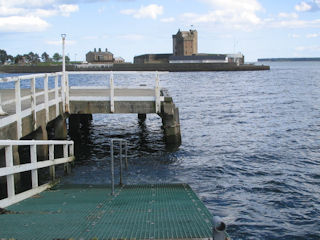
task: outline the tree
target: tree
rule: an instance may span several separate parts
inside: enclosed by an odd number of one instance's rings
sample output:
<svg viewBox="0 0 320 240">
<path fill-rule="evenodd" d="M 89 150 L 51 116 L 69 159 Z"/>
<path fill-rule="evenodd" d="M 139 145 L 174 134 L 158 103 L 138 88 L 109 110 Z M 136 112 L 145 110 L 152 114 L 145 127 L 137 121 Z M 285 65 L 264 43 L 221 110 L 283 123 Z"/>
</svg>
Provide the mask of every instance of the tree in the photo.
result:
<svg viewBox="0 0 320 240">
<path fill-rule="evenodd" d="M 25 58 L 23 56 L 18 54 L 14 59 L 14 63 L 17 64 Z"/>
<path fill-rule="evenodd" d="M 55 53 L 53 56 L 53 60 L 56 62 L 59 62 L 62 58 L 62 57 L 59 53 Z"/>
<path fill-rule="evenodd" d="M 7 60 L 11 61 L 9 62 L 12 63 L 14 62 L 14 57 L 11 55 L 7 55 Z"/>
<path fill-rule="evenodd" d="M 6 62 L 7 58 L 7 54 L 5 50 L 0 49 L 0 63 L 3 64 Z"/>
<path fill-rule="evenodd" d="M 45 52 L 43 54 L 42 52 L 41 58 L 43 62 L 49 62 L 50 60 L 50 59 L 49 55 Z"/>
<path fill-rule="evenodd" d="M 27 54 L 22 55 L 24 56 L 27 63 L 37 63 L 39 62 L 39 58 L 40 58 L 38 54 L 36 53 L 30 52 Z"/>
<path fill-rule="evenodd" d="M 36 53 L 35 52 L 34 57 L 32 61 L 34 63 L 39 63 L 40 61 L 40 56 Z"/>
<path fill-rule="evenodd" d="M 70 62 L 70 60 L 69 56 L 65 56 L 65 62 L 68 63 Z"/>
</svg>

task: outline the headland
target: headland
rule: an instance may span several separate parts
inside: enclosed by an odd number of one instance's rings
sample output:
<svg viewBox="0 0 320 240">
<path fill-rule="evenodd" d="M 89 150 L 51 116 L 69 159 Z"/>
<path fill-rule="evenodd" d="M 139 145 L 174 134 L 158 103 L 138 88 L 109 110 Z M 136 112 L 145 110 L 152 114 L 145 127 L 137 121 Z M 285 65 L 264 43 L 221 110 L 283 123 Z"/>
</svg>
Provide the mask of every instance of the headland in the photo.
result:
<svg viewBox="0 0 320 240">
<path fill-rule="evenodd" d="M 320 61 L 320 58 L 309 58 L 305 57 L 307 58 L 262 58 L 258 59 L 258 62 L 263 62 L 267 61 L 268 62 L 280 62 L 297 61 Z"/>
</svg>

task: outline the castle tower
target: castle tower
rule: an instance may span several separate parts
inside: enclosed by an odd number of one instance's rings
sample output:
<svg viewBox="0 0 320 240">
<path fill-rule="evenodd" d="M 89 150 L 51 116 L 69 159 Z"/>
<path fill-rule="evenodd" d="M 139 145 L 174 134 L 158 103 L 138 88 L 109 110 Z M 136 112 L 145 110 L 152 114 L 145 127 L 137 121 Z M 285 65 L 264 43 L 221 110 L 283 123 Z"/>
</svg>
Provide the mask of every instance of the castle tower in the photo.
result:
<svg viewBox="0 0 320 240">
<path fill-rule="evenodd" d="M 198 34 L 196 30 L 182 31 L 179 29 L 176 35 L 173 35 L 173 55 L 176 56 L 190 56 L 198 53 Z"/>
</svg>

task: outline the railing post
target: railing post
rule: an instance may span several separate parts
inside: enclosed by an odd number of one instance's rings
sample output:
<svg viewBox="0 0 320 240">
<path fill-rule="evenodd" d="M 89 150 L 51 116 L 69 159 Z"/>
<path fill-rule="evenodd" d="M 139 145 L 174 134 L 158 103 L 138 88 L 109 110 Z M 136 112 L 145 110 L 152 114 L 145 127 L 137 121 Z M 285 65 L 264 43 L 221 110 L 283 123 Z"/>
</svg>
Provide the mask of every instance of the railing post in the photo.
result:
<svg viewBox="0 0 320 240">
<path fill-rule="evenodd" d="M 63 107 L 62 113 L 64 113 L 66 108 L 66 104 L 65 91 L 66 91 L 65 88 L 66 84 L 65 83 L 65 77 L 64 73 L 62 73 L 61 78 L 61 91 L 62 105 L 62 109 Z"/>
<path fill-rule="evenodd" d="M 65 72 L 64 74 L 65 76 L 65 84 L 66 84 L 65 88 L 66 94 L 65 92 L 66 101 L 65 112 L 68 112 L 69 114 L 69 77 L 68 73 Z"/>
<path fill-rule="evenodd" d="M 63 156 L 64 158 L 68 158 L 68 146 L 69 145 L 65 144 L 63 146 Z M 64 166 L 64 170 L 65 174 L 70 174 L 70 167 L 69 163 L 65 163 Z"/>
<path fill-rule="evenodd" d="M 49 100 L 48 85 L 48 76 L 49 75 L 45 74 L 44 81 L 44 91 L 45 113 L 46 113 L 45 118 L 47 124 L 49 121 Z"/>
<path fill-rule="evenodd" d="M 20 79 L 19 76 L 15 83 L 15 91 L 16 109 L 17 127 L 17 139 L 20 139 L 22 136 L 22 124 L 21 107 L 21 92 Z"/>
<path fill-rule="evenodd" d="M 70 144 L 69 147 L 69 154 L 70 156 L 74 156 L 74 144 Z M 72 161 L 72 166 L 74 166 L 74 161 Z"/>
<path fill-rule="evenodd" d="M 125 141 L 125 167 L 127 171 L 128 169 L 128 165 L 127 152 L 127 141 Z"/>
<path fill-rule="evenodd" d="M 49 160 L 53 161 L 54 159 L 54 146 L 55 145 L 51 144 L 49 146 Z M 52 181 L 56 180 L 55 179 L 55 165 L 51 165 L 53 166 L 50 166 L 50 176 Z"/>
<path fill-rule="evenodd" d="M 36 113 L 36 93 L 35 82 L 35 78 L 34 76 L 31 80 L 31 97 L 30 95 L 31 103 L 31 108 L 32 120 L 33 130 L 36 130 L 37 126 Z"/>
<path fill-rule="evenodd" d="M 7 190 L 8 198 L 13 197 L 15 194 L 14 176 L 14 175 L 15 174 L 10 174 L 12 175 L 7 175 Z M 10 145 L 5 147 L 5 151 L 6 167 L 13 167 L 13 156 L 12 145 Z"/>
<path fill-rule="evenodd" d="M 110 112 L 113 113 L 114 113 L 115 109 L 114 102 L 114 83 L 113 72 L 111 72 L 110 79 Z"/>
<path fill-rule="evenodd" d="M 7 114 L 4 110 L 3 112 L 2 105 L 1 92 L 0 94 L 0 116 L 7 115 Z"/>
<path fill-rule="evenodd" d="M 37 148 L 35 143 L 34 145 L 30 145 L 30 153 L 31 163 L 32 163 L 36 164 L 37 162 Z M 37 188 L 38 186 L 38 173 L 37 168 L 33 170 L 31 170 L 32 180 L 32 188 Z"/>
<path fill-rule="evenodd" d="M 55 79 L 55 97 L 56 113 L 56 117 L 58 117 L 60 113 L 59 108 L 59 96 L 58 81 L 59 77 L 58 74 L 56 74 Z"/>
<path fill-rule="evenodd" d="M 155 89 L 156 105 L 156 113 L 160 113 L 161 109 L 159 108 L 161 107 L 160 104 L 160 93 L 159 80 L 159 76 L 158 72 L 156 72 L 156 76 Z"/>
<path fill-rule="evenodd" d="M 122 172 L 122 154 L 123 150 L 122 152 L 122 146 L 123 142 L 121 140 L 119 141 L 120 147 L 120 172 L 119 170 L 120 174 L 120 181 L 119 185 L 122 186 L 123 185 L 123 181 L 122 177 L 123 179 Z"/>
<path fill-rule="evenodd" d="M 111 183 L 112 191 L 112 195 L 114 195 L 114 161 L 113 146 L 113 140 L 111 140 L 110 150 L 111 160 Z"/>
</svg>

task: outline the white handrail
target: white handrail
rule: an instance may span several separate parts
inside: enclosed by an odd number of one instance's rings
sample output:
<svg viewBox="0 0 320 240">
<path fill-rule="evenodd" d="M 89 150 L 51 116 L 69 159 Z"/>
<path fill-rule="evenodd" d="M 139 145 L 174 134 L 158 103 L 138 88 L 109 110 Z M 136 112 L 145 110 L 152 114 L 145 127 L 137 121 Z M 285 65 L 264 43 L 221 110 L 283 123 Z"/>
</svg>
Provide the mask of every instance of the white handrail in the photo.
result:
<svg viewBox="0 0 320 240">
<path fill-rule="evenodd" d="M 57 75 L 60 76 L 64 74 L 61 72 L 56 72 L 54 73 L 47 73 L 33 74 L 29 74 L 20 76 L 8 77 L 0 78 L 0 83 L 9 82 L 14 82 L 18 80 L 18 77 L 21 80 L 27 80 L 34 77 L 35 78 L 44 78 L 47 74 L 49 78 L 50 77 L 53 77 Z"/>
<path fill-rule="evenodd" d="M 63 101 L 63 112 L 69 112 L 69 97 L 68 78 L 68 74 L 64 75 L 60 72 L 56 73 L 34 74 L 16 77 L 0 78 L 0 83 L 9 82 L 15 82 L 15 98 L 10 100 L 0 102 L 0 110 L 7 105 L 11 104 L 15 104 L 15 113 L 1 119 L 0 123 L 0 127 L 2 127 L 6 124 L 17 122 L 17 139 L 19 139 L 23 136 L 22 129 L 22 119 L 29 110 L 32 116 L 32 120 L 33 130 L 35 130 L 37 126 L 36 120 L 37 122 L 36 116 L 38 111 L 45 110 L 45 120 L 47 124 L 51 119 L 48 117 L 52 116 L 49 111 L 51 106 L 55 106 L 56 111 L 55 114 L 56 118 L 60 113 L 59 105 Z M 30 93 L 22 97 L 21 92 L 21 81 L 30 81 Z M 43 78 L 43 90 L 36 91 L 35 85 L 38 78 Z M 26 101 L 30 101 L 30 108 L 26 110 L 22 110 L 22 103 L 25 103 Z M 54 82 L 54 88 L 49 90 L 49 77 L 53 78 Z M 44 103 L 37 103 L 37 97 L 42 96 L 44 97 Z M 59 88 L 59 77 L 61 83 Z M 53 95 L 53 100 L 52 97 L 52 93 Z"/>
<path fill-rule="evenodd" d="M 99 71 L 95 72 L 84 72 L 80 71 L 78 72 L 63 72 L 39 74 L 33 74 L 16 77 L 0 78 L 0 83 L 9 82 L 15 82 L 15 98 L 3 101 L 0 100 L 0 115 L 4 115 L 5 111 L 9 111 L 5 105 L 15 104 L 15 112 L 11 113 L 4 117 L 0 118 L 0 128 L 12 123 L 17 122 L 17 133 L 16 138 L 19 139 L 23 136 L 22 122 L 22 118 L 31 115 L 33 130 L 36 130 L 37 126 L 37 112 L 45 110 L 45 122 L 47 123 L 52 120 L 53 117 L 57 117 L 61 114 L 70 112 L 70 99 L 69 74 L 106 74 L 110 75 L 110 99 L 109 97 L 105 100 L 110 102 L 110 112 L 115 113 L 115 101 L 128 101 L 128 99 L 123 100 L 123 97 L 115 96 L 114 74 L 127 74 L 130 72 L 103 72 Z M 139 100 L 144 101 L 155 101 L 155 107 L 156 113 L 160 113 L 161 109 L 161 102 L 164 98 L 160 96 L 160 86 L 159 74 L 163 74 L 156 71 L 156 75 L 154 91 L 155 96 L 149 97 L 139 97 Z M 25 95 L 25 90 L 21 88 L 21 81 L 30 80 L 30 94 Z M 40 77 L 43 82 L 43 90 L 35 89 L 36 81 Z M 54 88 L 49 89 L 49 81 L 54 80 Z M 50 107 L 55 105 L 55 114 L 50 114 Z M 30 108 L 26 109 L 22 108 L 28 100 Z M 40 103 L 37 99 L 40 95 L 44 101 Z M 62 102 L 62 109 L 60 109 L 60 105 Z M 155 72 L 146 72 L 150 74 Z M 72 97 L 73 100 L 78 97 Z M 60 81 L 60 88 L 59 85 L 59 79 Z"/>
<path fill-rule="evenodd" d="M 0 208 L 4 208 L 39 193 L 49 187 L 50 187 L 50 183 L 45 184 L 41 186 L 38 185 L 38 169 L 48 167 L 50 167 L 50 172 L 54 181 L 55 177 L 55 166 L 61 164 L 65 164 L 65 168 L 69 172 L 70 168 L 69 163 L 74 160 L 74 141 L 43 140 L 0 140 L 0 146 L 3 146 L 5 149 L 5 158 L 6 166 L 1 168 L 0 169 L 0 177 L 6 177 L 7 181 L 7 198 L 0 200 Z M 15 195 L 14 174 L 20 173 L 26 171 L 31 171 L 32 189 L 26 191 Z M 31 162 L 26 164 L 17 165 L 13 165 L 13 146 L 30 146 L 30 154 Z M 49 145 L 49 158 L 50 159 L 38 162 L 37 153 L 37 145 Z M 54 159 L 54 145 L 63 145 L 64 153 L 62 158 Z"/>
</svg>

